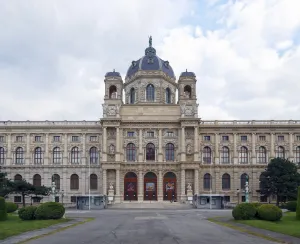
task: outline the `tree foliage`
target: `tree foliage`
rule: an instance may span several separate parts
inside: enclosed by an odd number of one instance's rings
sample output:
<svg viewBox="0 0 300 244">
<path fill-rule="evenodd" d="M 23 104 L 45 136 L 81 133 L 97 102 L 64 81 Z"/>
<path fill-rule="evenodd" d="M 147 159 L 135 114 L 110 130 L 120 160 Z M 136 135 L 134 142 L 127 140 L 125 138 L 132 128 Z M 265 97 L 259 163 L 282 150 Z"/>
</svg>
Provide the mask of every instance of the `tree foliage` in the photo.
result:
<svg viewBox="0 0 300 244">
<path fill-rule="evenodd" d="M 300 222 L 300 185 L 298 188 L 298 192 L 297 203 L 296 216 L 297 220 L 299 220 Z"/>
<path fill-rule="evenodd" d="M 279 205 L 279 201 L 284 198 L 293 199 L 297 199 L 297 189 L 300 184 L 300 175 L 297 171 L 297 166 L 292 162 L 288 160 L 280 158 L 276 158 L 271 160 L 266 169 L 262 174 L 260 180 L 261 180 L 260 185 L 260 191 L 261 195 L 268 196 L 268 197 L 272 196 L 276 196 L 277 202 L 277 206 Z"/>
<path fill-rule="evenodd" d="M 8 195 L 8 194 L 12 192 L 12 184 L 13 182 L 11 180 L 7 179 L 7 173 L 1 171 L 1 166 L 0 168 L 0 197 L 2 197 L 6 198 Z"/>
</svg>

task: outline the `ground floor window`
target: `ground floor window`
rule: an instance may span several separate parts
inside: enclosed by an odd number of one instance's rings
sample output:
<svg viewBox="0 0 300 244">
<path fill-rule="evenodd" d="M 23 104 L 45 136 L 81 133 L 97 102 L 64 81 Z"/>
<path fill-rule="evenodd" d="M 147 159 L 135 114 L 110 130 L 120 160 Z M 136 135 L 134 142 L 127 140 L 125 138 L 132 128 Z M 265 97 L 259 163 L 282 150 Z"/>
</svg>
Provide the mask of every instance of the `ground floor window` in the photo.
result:
<svg viewBox="0 0 300 244">
<path fill-rule="evenodd" d="M 14 202 L 16 203 L 20 203 L 21 201 L 21 196 L 14 196 Z"/>
</svg>

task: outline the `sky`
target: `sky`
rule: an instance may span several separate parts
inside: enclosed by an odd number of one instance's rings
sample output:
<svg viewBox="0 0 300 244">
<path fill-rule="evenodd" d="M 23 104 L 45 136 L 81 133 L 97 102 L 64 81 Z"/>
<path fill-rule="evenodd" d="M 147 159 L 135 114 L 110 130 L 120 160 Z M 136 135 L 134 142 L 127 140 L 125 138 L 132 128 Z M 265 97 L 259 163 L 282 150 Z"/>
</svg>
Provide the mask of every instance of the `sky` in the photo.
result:
<svg viewBox="0 0 300 244">
<path fill-rule="evenodd" d="M 204 120 L 263 120 L 276 119 L 281 120 L 300 119 L 299 93 L 300 89 L 300 0 L 294 0 L 141 0 L 115 0 L 111 1 L 97 0 L 29 0 L 25 1 L 13 0 L 0 0 L 0 120 L 97 120 L 102 117 L 102 107 L 104 92 L 104 79 L 105 73 L 114 69 L 121 73 L 124 81 L 126 72 L 132 61 L 140 58 L 148 44 L 148 36 L 152 34 L 153 44 L 159 57 L 170 62 L 178 78 L 181 72 L 186 70 L 195 72 L 197 79 L 197 95 L 199 106 L 199 116 Z"/>
</svg>

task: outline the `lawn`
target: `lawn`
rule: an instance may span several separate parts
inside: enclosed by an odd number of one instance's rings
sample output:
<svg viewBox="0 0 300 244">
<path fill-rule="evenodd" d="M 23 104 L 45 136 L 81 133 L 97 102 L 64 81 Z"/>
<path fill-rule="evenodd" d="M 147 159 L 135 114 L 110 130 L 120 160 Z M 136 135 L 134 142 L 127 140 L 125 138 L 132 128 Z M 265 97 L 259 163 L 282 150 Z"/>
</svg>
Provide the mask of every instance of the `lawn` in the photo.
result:
<svg viewBox="0 0 300 244">
<path fill-rule="evenodd" d="M 300 239 L 300 221 L 296 219 L 296 213 L 294 212 L 288 212 L 283 215 L 283 217 L 280 221 L 274 222 L 267 221 L 261 220 L 245 220 L 233 221 L 255 227 L 272 231 L 292 236 L 299 237 Z"/>
<path fill-rule="evenodd" d="M 6 221 L 0 221 L 0 240 L 2 240 L 11 236 L 17 235 L 22 233 L 25 232 L 43 228 L 56 224 L 69 221 L 69 219 L 49 220 L 38 220 L 24 221 L 19 218 L 18 215 L 13 214 L 9 214 L 8 216 L 8 220 Z"/>
</svg>

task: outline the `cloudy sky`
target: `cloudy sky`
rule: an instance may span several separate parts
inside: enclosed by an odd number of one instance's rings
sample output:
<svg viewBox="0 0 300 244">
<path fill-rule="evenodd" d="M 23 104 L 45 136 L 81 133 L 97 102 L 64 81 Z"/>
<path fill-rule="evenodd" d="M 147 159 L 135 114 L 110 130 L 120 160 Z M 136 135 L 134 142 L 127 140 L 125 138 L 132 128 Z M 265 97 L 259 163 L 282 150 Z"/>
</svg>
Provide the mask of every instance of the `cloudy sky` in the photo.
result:
<svg viewBox="0 0 300 244">
<path fill-rule="evenodd" d="M 103 79 L 106 72 L 115 69 L 121 73 L 123 78 L 132 60 L 140 58 L 148 44 L 148 36 L 153 35 L 153 45 L 161 58 L 169 61 L 178 76 L 185 68 L 197 74 L 197 92 L 200 117 L 206 120 L 217 119 L 300 119 L 300 0 L 294 0 L 141 0 L 115 0 L 111 1 L 97 0 L 25 0 L 0 0 L 0 120 L 98 120 L 102 115 L 102 108 L 104 85 Z"/>
</svg>

